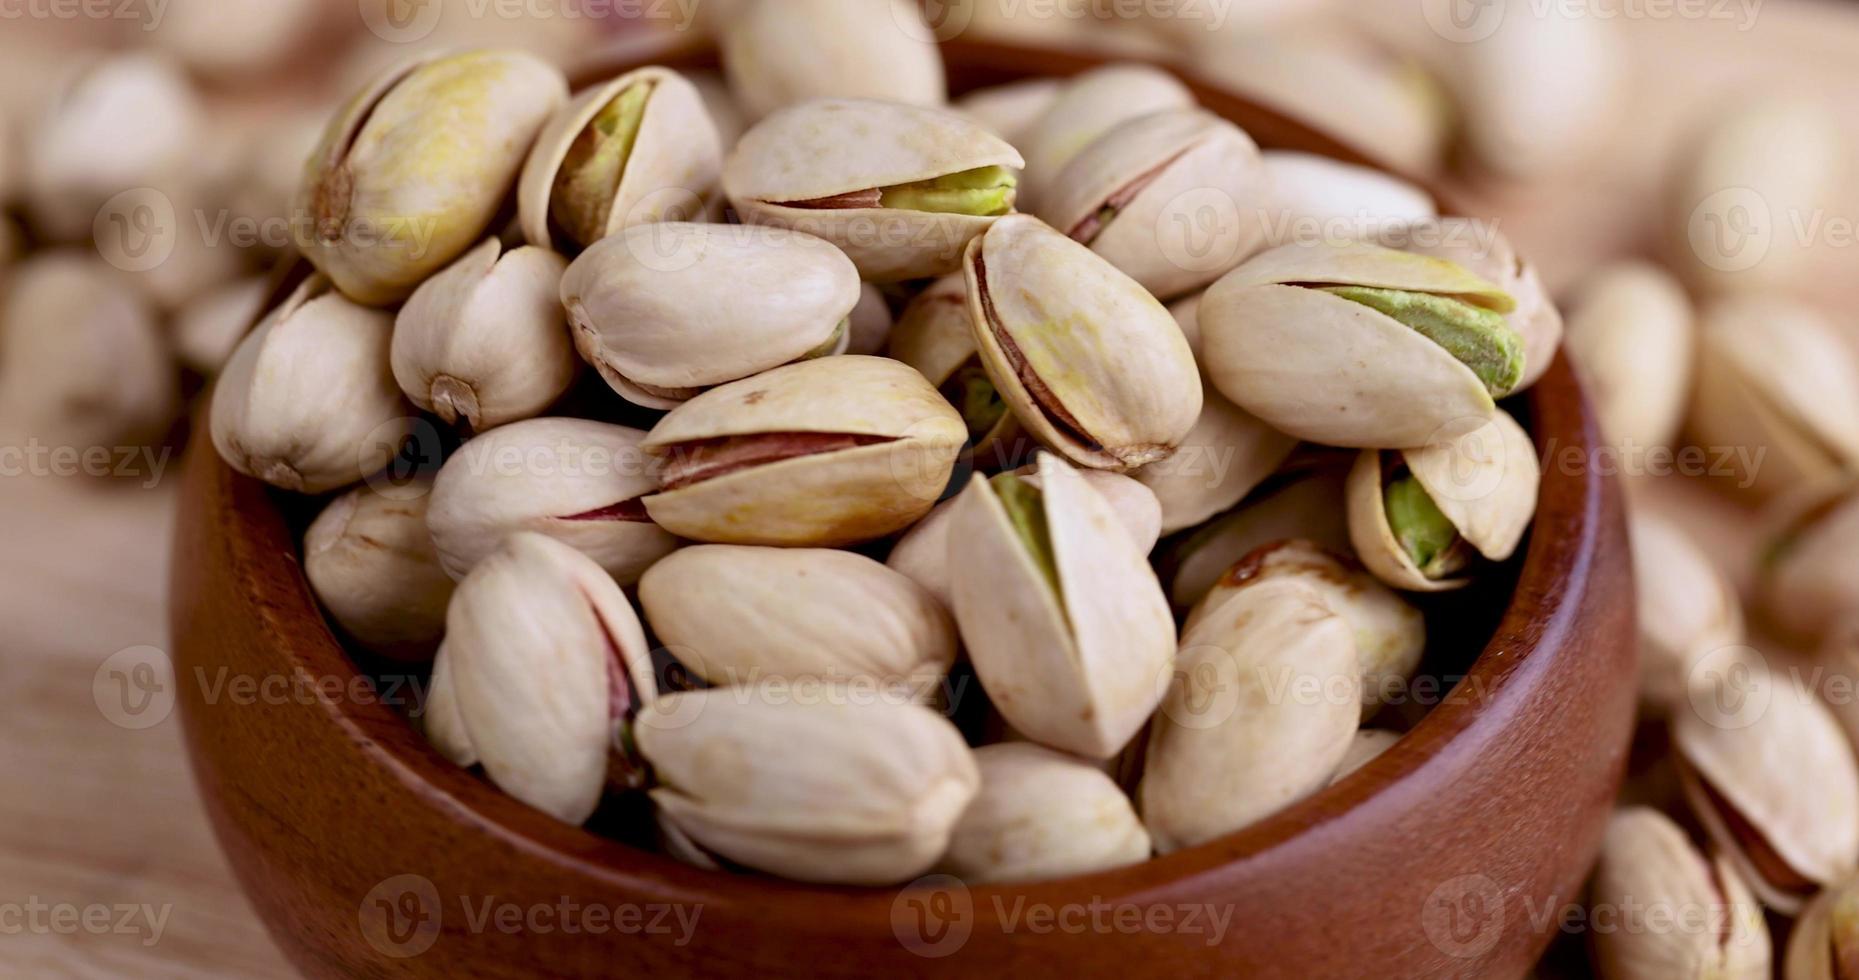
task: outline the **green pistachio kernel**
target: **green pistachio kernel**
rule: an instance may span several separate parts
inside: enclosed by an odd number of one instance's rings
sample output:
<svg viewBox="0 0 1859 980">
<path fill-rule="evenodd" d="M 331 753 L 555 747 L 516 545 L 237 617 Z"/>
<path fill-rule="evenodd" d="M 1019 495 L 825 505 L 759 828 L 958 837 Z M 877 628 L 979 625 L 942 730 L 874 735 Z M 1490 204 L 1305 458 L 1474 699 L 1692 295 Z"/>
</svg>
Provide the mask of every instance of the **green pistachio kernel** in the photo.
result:
<svg viewBox="0 0 1859 980">
<path fill-rule="evenodd" d="M 1410 475 L 1394 480 L 1384 490 L 1384 504 L 1389 526 L 1400 546 L 1426 578 L 1437 581 L 1463 570 L 1467 561 L 1463 542 L 1455 526 L 1449 521 L 1417 479 Z"/>
<path fill-rule="evenodd" d="M 1031 558 L 1049 584 L 1062 606 L 1063 600 L 1044 507 L 1042 491 L 1015 474 L 1005 473 L 991 479 L 991 486 L 1006 512 L 1010 523 Z"/>
<path fill-rule="evenodd" d="M 994 429 L 1006 413 L 1007 409 L 991 379 L 977 360 L 972 360 L 958 369 L 940 388 L 944 396 L 962 414 L 972 438 L 978 439 Z"/>
<path fill-rule="evenodd" d="M 1476 374 L 1495 398 L 1507 395 L 1521 383 L 1525 369 L 1525 353 L 1522 339 L 1500 314 L 1451 297 L 1428 293 L 1357 286 L 1324 286 L 1322 290 L 1379 311 L 1416 330 L 1445 349 Z"/>
<path fill-rule="evenodd" d="M 1009 170 L 998 166 L 991 166 L 881 189 L 881 208 L 983 216 L 1005 215 L 1012 210 L 1018 178 Z"/>
<path fill-rule="evenodd" d="M 804 354 L 799 360 L 811 360 L 832 355 L 850 328 L 850 316 L 841 321 L 830 336 L 820 345 Z"/>
<path fill-rule="evenodd" d="M 636 141 L 646 106 L 654 87 L 650 82 L 632 85 L 607 103 L 575 140 L 556 175 L 551 200 L 551 216 L 576 242 L 589 245 L 605 236 L 618 190 Z"/>
</svg>

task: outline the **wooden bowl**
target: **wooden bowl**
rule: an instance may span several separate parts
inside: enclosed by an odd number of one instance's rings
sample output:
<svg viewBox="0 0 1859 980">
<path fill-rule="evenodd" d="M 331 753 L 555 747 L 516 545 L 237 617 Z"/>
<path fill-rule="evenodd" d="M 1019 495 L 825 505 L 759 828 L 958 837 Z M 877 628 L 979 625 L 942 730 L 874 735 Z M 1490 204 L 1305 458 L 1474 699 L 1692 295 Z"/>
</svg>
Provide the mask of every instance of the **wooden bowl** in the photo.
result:
<svg viewBox="0 0 1859 980">
<path fill-rule="evenodd" d="M 1586 464 L 1597 428 L 1567 363 L 1556 365 L 1526 399 L 1539 447 L 1553 447 L 1531 543 L 1517 565 L 1514 597 L 1465 679 L 1392 750 L 1343 783 L 1225 839 L 1120 870 L 1036 885 L 969 887 L 935 877 L 908 891 L 831 888 L 706 872 L 545 817 L 439 757 L 394 705 L 414 698 L 417 679 L 370 687 L 320 616 L 299 564 L 290 502 L 232 471 L 205 447 L 191 454 L 175 559 L 173 613 L 184 722 L 197 779 L 222 846 L 278 945 L 304 973 L 317 977 L 742 976 L 967 975 L 979 971 L 1043 978 L 1121 974 L 1283 977 L 1520 976 L 1554 937 L 1560 908 L 1577 899 L 1624 769 L 1635 690 L 1633 599 L 1619 495 L 1613 481 Z M 1096 63 L 1087 57 L 961 41 L 944 48 L 956 91 L 1037 74 L 1072 74 Z M 1202 86 L 1200 100 L 1270 146 L 1304 149 L 1359 162 L 1358 153 L 1267 109 Z M 654 59 L 689 68 L 715 63 L 706 51 Z"/>
</svg>

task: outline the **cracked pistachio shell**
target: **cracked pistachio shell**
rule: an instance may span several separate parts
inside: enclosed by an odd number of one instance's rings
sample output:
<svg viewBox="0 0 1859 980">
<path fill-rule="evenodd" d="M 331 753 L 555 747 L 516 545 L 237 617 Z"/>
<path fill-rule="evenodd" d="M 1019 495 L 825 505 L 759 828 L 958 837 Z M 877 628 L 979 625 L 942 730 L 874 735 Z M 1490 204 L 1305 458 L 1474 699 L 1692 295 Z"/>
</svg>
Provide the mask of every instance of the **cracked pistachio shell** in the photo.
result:
<svg viewBox="0 0 1859 980">
<path fill-rule="evenodd" d="M 1233 508 L 1282 466 L 1298 445 L 1297 440 L 1278 431 L 1228 401 L 1216 391 L 1208 390 L 1204 394 L 1200 416 L 1173 456 L 1137 470 L 1132 476 L 1153 491 L 1162 509 L 1162 533 L 1169 534 L 1192 527 Z"/>
<path fill-rule="evenodd" d="M 889 358 L 849 355 L 800 362 L 709 390 L 669 413 L 650 433 L 644 448 L 664 464 L 662 490 L 644 502 L 653 519 L 680 536 L 711 543 L 833 547 L 882 537 L 909 526 L 928 512 L 946 487 L 967 435 L 960 417 L 917 371 Z"/>
<path fill-rule="evenodd" d="M 1019 151 L 970 120 L 951 111 L 874 100 L 832 99 L 801 104 L 779 111 L 748 131 L 731 154 L 724 170 L 724 189 L 744 223 L 788 228 L 816 235 L 840 247 L 855 262 L 863 279 L 879 283 L 939 276 L 957 270 L 967 244 L 997 221 L 998 215 L 927 211 L 901 207 L 870 206 L 871 192 L 991 168 L 1017 169 L 1024 165 Z M 1009 210 L 1014 196 L 1010 189 L 1004 199 Z"/>
<path fill-rule="evenodd" d="M 173 327 L 174 348 L 182 364 L 202 375 L 210 377 L 218 374 L 249 329 L 264 312 L 263 305 L 271 290 L 268 276 L 254 276 L 220 286 L 191 300 L 177 313 Z"/>
<path fill-rule="evenodd" d="M 609 761 L 625 716 L 657 696 L 650 651 L 638 618 L 619 586 L 598 565 L 565 544 L 536 534 L 510 535 L 459 584 L 448 611 L 444 652 L 452 696 L 447 712 L 456 712 L 457 729 L 444 729 L 451 752 L 475 756 L 493 782 L 511 796 L 564 822 L 580 825 L 593 813 L 609 782 Z"/>
<path fill-rule="evenodd" d="M 977 475 L 957 499 L 948 533 L 954 613 L 971 661 L 994 706 L 1014 728 L 1044 745 L 1101 760 L 1118 753 L 1145 723 L 1160 698 L 1175 649 L 1175 624 L 1155 576 L 1108 501 L 1057 456 L 1041 455 L 1036 490 L 1014 475 L 992 481 Z"/>
<path fill-rule="evenodd" d="M 1604 434 L 1618 447 L 1635 448 L 1670 446 L 1682 423 L 1692 381 L 1696 344 L 1693 308 L 1681 287 L 1666 271 L 1643 262 L 1622 262 L 1602 269 L 1581 286 L 1568 317 L 1566 343 L 1594 400 Z"/>
<path fill-rule="evenodd" d="M 979 790 L 980 778 L 973 754 L 956 728 L 940 715 L 921 706 L 833 694 L 808 699 L 782 695 L 783 687 L 723 688 L 669 694 L 642 711 L 633 729 L 634 742 L 659 779 L 650 795 L 664 819 L 705 849 L 743 865 L 793 880 L 854 885 L 881 885 L 907 881 L 929 869 L 946 850 L 956 824 Z"/>
<path fill-rule="evenodd" d="M 982 460 L 1009 453 L 1024 433 L 987 373 L 976 348 L 969 313 L 965 278 L 959 272 L 937 280 L 912 300 L 903 311 L 889 339 L 887 355 L 920 371 L 963 416 L 974 444 L 973 457 Z"/>
<path fill-rule="evenodd" d="M 1700 656 L 1745 642 L 1742 603 L 1734 587 L 1698 545 L 1678 526 L 1649 508 L 1637 506 L 1628 514 L 1638 605 L 1641 703 L 1649 713 L 1662 716 L 1682 706 L 1687 674 Z"/>
<path fill-rule="evenodd" d="M 1180 108 L 1142 116 L 1117 125 L 1075 156 L 1040 199 L 1036 215 L 1105 258 L 1164 301 L 1203 288 L 1258 250 L 1267 235 L 1267 224 L 1259 217 L 1270 196 L 1270 184 L 1255 142 L 1239 127 L 1202 109 Z"/>
<path fill-rule="evenodd" d="M 1448 591 L 1469 585 L 1471 575 L 1462 569 L 1432 578 L 1418 566 L 1391 525 L 1386 494 L 1389 465 L 1404 465 L 1460 541 L 1493 563 L 1512 557 L 1535 516 L 1541 479 L 1540 463 L 1530 435 L 1505 412 L 1500 411 L 1489 420 L 1450 426 L 1441 440 L 1423 448 L 1397 451 L 1364 450 L 1349 475 L 1347 488 L 1349 531 L 1356 555 L 1375 576 L 1394 588 L 1422 592 Z"/>
<path fill-rule="evenodd" d="M 222 458 L 237 471 L 290 491 L 317 494 L 347 486 L 383 469 L 392 461 L 414 429 L 415 417 L 393 378 L 390 357 L 392 314 L 358 305 L 334 290 L 326 278 L 315 275 L 274 310 L 240 343 L 215 385 L 210 417 L 211 439 Z"/>
<path fill-rule="evenodd" d="M 1348 750 L 1329 783 L 1335 785 L 1382 756 L 1402 738 L 1401 732 L 1383 729 L 1362 729 L 1357 732 Z"/>
<path fill-rule="evenodd" d="M 1184 636 L 1167 695 L 1151 725 L 1145 768 L 1138 796 L 1140 809 L 1159 852 L 1166 854 L 1235 832 L 1325 787 L 1350 749 L 1360 718 L 1360 669 L 1349 626 L 1306 587 L 1291 580 L 1279 580 L 1241 591 L 1219 606 Z"/>
<path fill-rule="evenodd" d="M 1859 811 L 1859 764 L 1837 719 L 1795 676 L 1772 672 L 1758 661 L 1745 670 L 1693 671 L 1688 690 L 1688 704 L 1676 712 L 1671 733 L 1685 799 L 1694 815 L 1766 905 L 1784 915 L 1796 915 L 1816 891 L 1844 880 L 1859 868 L 1859 823 L 1851 815 Z"/>
<path fill-rule="evenodd" d="M 676 71 L 647 66 L 585 91 L 551 117 L 537 137 L 522 170 L 519 191 L 519 220 L 528 244 L 543 248 L 558 248 L 569 254 L 634 225 L 667 220 L 700 218 L 718 195 L 723 150 L 720 137 L 698 89 Z M 606 110 L 638 86 L 646 90 L 627 144 L 619 141 L 620 134 L 601 132 L 608 140 L 596 141 L 593 130 Z M 572 159 L 580 161 L 582 179 L 565 172 Z"/>
<path fill-rule="evenodd" d="M 336 115 L 307 163 L 294 211 L 307 217 L 313 227 L 300 244 L 305 255 L 349 297 L 367 305 L 387 305 L 409 296 L 418 285 L 480 241 L 514 185 L 525 154 L 547 118 L 566 100 L 566 84 L 558 70 L 536 57 L 516 51 L 477 51 L 417 59 L 379 76 Z"/>
<path fill-rule="evenodd" d="M 640 581 L 640 602 L 656 636 L 686 667 L 714 686 L 745 686 L 768 680 L 870 680 L 919 691 L 939 682 L 956 658 L 957 636 L 953 619 L 932 594 L 905 576 L 863 555 L 828 549 L 784 549 L 728 545 L 703 545 L 687 548 L 657 563 Z"/>
<path fill-rule="evenodd" d="M 1201 364 L 1216 387 L 1230 400 L 1286 434 L 1316 443 L 1357 448 L 1394 448 L 1424 445 L 1444 424 L 1467 417 L 1488 418 L 1497 410 L 1487 383 L 1445 347 L 1390 315 L 1319 288 L 1324 286 L 1381 289 L 1440 297 L 1498 313 L 1510 311 L 1513 301 L 1500 288 L 1453 263 L 1359 243 L 1317 246 L 1286 245 L 1260 254 L 1209 288 L 1198 309 L 1205 356 Z"/>
<path fill-rule="evenodd" d="M 499 239 L 489 239 L 419 287 L 397 316 L 390 353 L 395 378 L 410 402 L 448 422 L 477 432 L 540 414 L 564 394 L 575 378 L 577 363 L 558 296 L 566 261 L 547 249 L 520 247 L 506 251 Z"/>
<path fill-rule="evenodd" d="M 641 447 L 645 434 L 638 430 L 581 419 L 541 418 L 512 423 L 470 439 L 447 461 L 435 479 L 428 521 L 442 567 L 455 578 L 462 578 L 509 535 L 521 531 L 550 536 L 587 555 L 623 585 L 633 584 L 653 564 L 678 546 L 674 535 L 650 521 L 640 500 L 658 488 L 652 462 Z"/>
<path fill-rule="evenodd" d="M 1783 974 L 1785 980 L 1852 980 L 1859 977 L 1859 881 L 1849 880 L 1838 886 L 1825 890 L 1810 903 L 1792 929 L 1787 948 Z"/>
<path fill-rule="evenodd" d="M 1441 219 L 1387 232 L 1391 242 L 1409 253 L 1452 261 L 1477 276 L 1495 284 L 1516 304 L 1507 312 L 1506 321 L 1524 341 L 1524 374 L 1511 393 L 1515 394 L 1533 386 L 1554 363 L 1564 339 L 1565 325 L 1561 312 L 1551 298 L 1535 267 L 1520 256 L 1495 224 L 1481 219 Z"/>
<path fill-rule="evenodd" d="M 981 791 L 957 824 L 949 849 L 938 868 L 970 884 L 1040 881 L 1105 870 L 1145 861 L 1152 851 L 1149 836 L 1125 792 L 1092 762 L 1029 743 L 1004 743 L 982 747 L 974 752 L 981 776 Z"/>
<path fill-rule="evenodd" d="M 1025 143 L 1025 138 L 1055 102 L 1067 82 L 1057 78 L 1034 78 L 975 90 L 955 101 L 952 108 L 972 119 L 999 137 L 1017 146 Z"/>
<path fill-rule="evenodd" d="M 762 118 L 785 106 L 825 98 L 866 98 L 940 107 L 948 98 L 943 65 L 934 32 L 913 0 L 749 0 L 722 28 L 723 63 L 733 91 L 751 118 Z"/>
<path fill-rule="evenodd" d="M 1277 541 L 1302 538 L 1332 552 L 1348 553 L 1351 549 L 1346 520 L 1345 478 L 1349 467 L 1327 466 L 1308 472 L 1285 473 L 1270 480 L 1235 509 L 1208 522 L 1185 536 L 1164 559 L 1171 604 L 1183 614 L 1195 606 L 1233 565 L 1256 550 Z"/>
<path fill-rule="evenodd" d="M 1385 699 L 1405 695 L 1407 683 L 1417 670 L 1426 647 L 1426 624 L 1420 611 L 1360 567 L 1353 559 L 1305 540 L 1287 540 L 1262 547 L 1232 566 L 1190 613 L 1183 628 L 1189 634 L 1203 620 L 1236 595 L 1270 581 L 1287 580 L 1306 586 L 1329 610 L 1342 617 L 1351 628 L 1361 670 L 1364 720 L 1378 711 Z"/>
<path fill-rule="evenodd" d="M 840 250 L 815 236 L 735 225 L 665 223 L 633 227 L 596 243 L 573 262 L 560 284 L 560 303 L 566 307 L 576 346 L 613 390 L 632 403 L 655 409 L 674 409 L 706 389 L 819 354 L 842 352 L 850 339 L 845 323 L 861 298 L 857 270 Z"/>
<path fill-rule="evenodd" d="M 1272 190 L 1270 199 L 1291 235 L 1315 234 L 1327 237 L 1339 229 L 1353 236 L 1372 240 L 1377 230 L 1429 221 L 1437 217 L 1437 205 L 1426 191 L 1405 180 L 1368 167 L 1350 164 L 1312 153 L 1275 149 L 1262 151 L 1261 160 Z M 1288 244 L 1292 239 L 1271 244 Z"/>
<path fill-rule="evenodd" d="M 1762 910 L 1742 877 L 1723 856 L 1706 857 L 1672 819 L 1651 808 L 1635 807 L 1619 810 L 1608 823 L 1592 888 L 1591 903 L 1621 912 L 1622 928 L 1594 930 L 1593 945 L 1599 975 L 1609 980 L 1672 980 L 1678 978 L 1725 980 L 1768 980 L 1772 975 L 1772 945 Z M 1665 928 L 1652 927 L 1647 919 L 1628 920 L 1629 909 L 1669 918 Z"/>
<path fill-rule="evenodd" d="M 1832 633 L 1844 618 L 1859 611 L 1859 569 L 1855 569 L 1854 556 L 1859 553 L 1859 492 L 1848 485 L 1832 491 L 1823 488 L 1798 494 L 1776 506 L 1767 548 L 1758 565 L 1756 600 L 1766 623 L 1792 638 L 1807 641 L 1819 640 Z"/>
<path fill-rule="evenodd" d="M 369 650 L 398 660 L 421 661 L 431 658 L 444 634 L 446 611 L 455 583 L 440 566 L 426 519 L 429 485 L 420 483 L 380 491 L 364 485 L 330 502 L 305 533 L 302 561 L 304 572 L 320 602 L 342 629 Z"/>
<path fill-rule="evenodd" d="M 1076 464 L 1098 469 L 1131 470 L 1168 458 L 1192 429 L 1203 408 L 1201 382 L 1190 347 L 1168 311 L 1151 294 L 1100 256 L 1031 216 L 1009 216 L 970 244 L 964 263 L 971 328 L 987 372 L 1018 421 L 1044 443 Z"/>
<path fill-rule="evenodd" d="M 1146 64 L 1116 63 L 1087 71 L 1065 82 L 1043 114 L 1025 132 L 1016 145 L 1024 147 L 1026 155 L 1026 205 L 1039 205 L 1039 195 L 1058 190 L 1058 177 L 1079 154 L 1120 123 L 1160 111 L 1193 107 L 1195 100 L 1188 87 L 1168 71 Z"/>
<path fill-rule="evenodd" d="M 1747 449 L 1749 459 L 1766 450 L 1754 472 L 1738 472 L 1739 485 L 1766 496 L 1835 479 L 1859 466 L 1859 363 L 1834 326 L 1816 310 L 1781 296 L 1752 294 L 1721 297 L 1707 305 L 1702 313 L 1697 378 L 1690 407 L 1689 428 L 1698 445 Z"/>
</svg>

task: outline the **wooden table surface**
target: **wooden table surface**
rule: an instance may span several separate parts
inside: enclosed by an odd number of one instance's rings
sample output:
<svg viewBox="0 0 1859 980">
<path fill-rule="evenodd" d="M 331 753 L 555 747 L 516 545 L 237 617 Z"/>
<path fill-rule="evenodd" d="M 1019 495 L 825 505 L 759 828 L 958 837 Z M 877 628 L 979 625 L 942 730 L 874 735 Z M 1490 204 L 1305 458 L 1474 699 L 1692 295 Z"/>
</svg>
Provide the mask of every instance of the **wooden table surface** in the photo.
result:
<svg viewBox="0 0 1859 980">
<path fill-rule="evenodd" d="M 142 729 L 119 725 L 121 684 L 108 670 L 138 656 L 121 650 L 166 647 L 165 570 L 179 465 L 152 489 L 79 478 L 0 478 L 0 720 L 0 972 L 23 976 L 289 976 L 289 971 L 248 910 L 203 820 L 173 717 Z M 1727 96 L 1778 78 L 1812 86 L 1843 109 L 1851 133 L 1859 136 L 1859 7 L 1808 0 L 1772 0 L 1759 6 L 1753 28 L 1716 20 L 1623 20 L 1635 71 L 1617 156 L 1557 185 L 1525 189 L 1469 189 L 1479 211 L 1501 216 L 1512 238 L 1536 257 L 1553 284 L 1567 285 L 1606 257 L 1649 251 L 1658 203 L 1656 188 L 1685 128 Z M 1732 567 L 1745 549 L 1748 521 L 1698 487 L 1667 483 L 1646 489 L 1679 507 Z M 110 925 L 88 928 L 73 915 L 106 907 Z M 1831 297 L 1856 290 L 1849 275 L 1829 278 Z M 1837 213 L 1859 219 L 1859 180 L 1852 206 Z M 160 693 L 136 724 L 161 713 Z"/>
</svg>

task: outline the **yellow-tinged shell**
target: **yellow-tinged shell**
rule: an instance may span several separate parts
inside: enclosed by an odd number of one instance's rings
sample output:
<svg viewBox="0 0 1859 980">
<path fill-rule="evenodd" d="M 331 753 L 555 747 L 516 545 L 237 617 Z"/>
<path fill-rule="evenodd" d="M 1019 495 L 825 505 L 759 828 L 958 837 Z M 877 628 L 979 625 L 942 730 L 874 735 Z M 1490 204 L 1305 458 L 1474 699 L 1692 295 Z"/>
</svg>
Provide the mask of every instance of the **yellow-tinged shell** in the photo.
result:
<svg viewBox="0 0 1859 980">
<path fill-rule="evenodd" d="M 1593 885 L 1591 904 L 1620 914 L 1622 928 L 1595 930 L 1594 947 L 1599 974 L 1609 980 L 1669 980 L 1684 977 L 1730 980 L 1767 980 L 1771 975 L 1772 944 L 1761 908 L 1742 877 L 1725 857 L 1704 855 L 1673 820 L 1650 808 L 1634 807 L 1617 811 L 1608 824 Z"/>
<path fill-rule="evenodd" d="M 1152 853 L 1149 837 L 1126 794 L 1093 763 L 1028 742 L 987 745 L 974 752 L 981 776 L 981 790 L 958 824 L 940 869 L 970 884 L 1038 881 L 1094 872 L 1145 861 Z"/>
<path fill-rule="evenodd" d="M 1796 921 L 1790 933 L 1783 973 L 1784 980 L 1848 980 L 1859 975 L 1859 880 L 1849 880 L 1825 890 L 1813 900 Z"/>
</svg>

